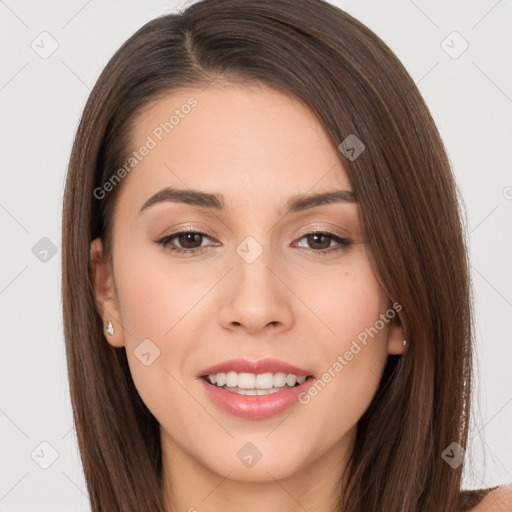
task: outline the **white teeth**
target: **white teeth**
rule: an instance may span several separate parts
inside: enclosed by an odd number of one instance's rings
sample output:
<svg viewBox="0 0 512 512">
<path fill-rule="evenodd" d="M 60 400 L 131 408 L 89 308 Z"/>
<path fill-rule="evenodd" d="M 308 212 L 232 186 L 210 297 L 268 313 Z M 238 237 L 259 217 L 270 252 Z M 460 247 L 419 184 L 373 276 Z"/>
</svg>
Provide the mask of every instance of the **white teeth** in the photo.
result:
<svg viewBox="0 0 512 512">
<path fill-rule="evenodd" d="M 291 387 L 295 385 L 296 383 L 297 378 L 296 376 L 292 374 L 288 374 L 286 377 L 286 384 L 290 386 Z"/>
<path fill-rule="evenodd" d="M 297 376 L 293 374 L 286 374 L 283 372 L 258 374 L 230 372 L 222 373 L 212 374 L 208 376 L 210 382 L 219 387 L 239 388 L 239 390 L 273 390 L 276 388 L 282 388 L 286 386 L 294 387 L 296 383 L 301 384 L 305 382 L 307 376 Z M 240 394 L 261 394 L 260 393 L 242 393 Z"/>
<path fill-rule="evenodd" d="M 231 387 L 233 387 L 238 386 L 236 387 L 243 388 L 249 390 L 255 389 L 256 387 L 256 380 L 257 380 L 255 375 L 250 373 L 240 373 L 234 386 Z"/>
<path fill-rule="evenodd" d="M 228 372 L 226 375 L 226 384 L 224 384 L 228 387 L 236 387 L 237 385 L 238 380 L 238 376 L 236 372 Z"/>
<path fill-rule="evenodd" d="M 282 372 L 280 372 L 275 374 L 274 375 L 274 386 L 277 387 L 282 387 L 285 385 L 286 381 L 286 374 Z"/>
<path fill-rule="evenodd" d="M 280 391 L 280 389 L 273 388 L 268 390 L 256 389 L 231 388 L 228 390 L 242 395 L 266 395 L 274 393 Z"/>
<path fill-rule="evenodd" d="M 267 373 L 263 374 L 260 374 L 256 375 L 256 389 L 270 389 L 275 386 L 274 385 L 274 377 L 272 373 Z"/>
</svg>

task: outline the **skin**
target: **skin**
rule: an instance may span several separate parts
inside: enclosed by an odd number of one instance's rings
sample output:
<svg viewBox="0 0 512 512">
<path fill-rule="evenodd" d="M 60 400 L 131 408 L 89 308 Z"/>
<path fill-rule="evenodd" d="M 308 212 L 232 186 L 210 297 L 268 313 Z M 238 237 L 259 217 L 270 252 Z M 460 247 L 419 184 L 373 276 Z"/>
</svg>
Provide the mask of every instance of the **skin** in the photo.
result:
<svg viewBox="0 0 512 512">
<path fill-rule="evenodd" d="M 502 486 L 490 492 L 477 506 L 473 508 L 473 512 L 506 512 L 512 510 L 512 482 L 511 484 Z"/>
<path fill-rule="evenodd" d="M 337 149 L 315 117 L 302 103 L 267 87 L 222 85 L 171 93 L 164 99 L 149 105 L 137 119 L 133 131 L 134 149 L 139 148 L 156 127 L 193 95 L 199 103 L 124 179 L 113 224 L 112 266 L 108 261 L 98 238 L 91 245 L 96 295 L 103 322 L 112 321 L 116 332 L 105 341 L 116 347 L 125 347 L 133 379 L 142 399 L 160 424 L 166 493 L 171 489 L 178 510 L 223 511 L 331 511 L 337 498 L 336 484 L 354 444 L 357 423 L 375 394 L 388 354 L 403 353 L 403 329 L 398 321 L 389 321 L 307 405 L 297 403 L 280 415 L 264 420 L 249 420 L 229 415 L 209 400 L 195 375 L 204 368 L 231 358 L 277 358 L 311 371 L 319 379 L 365 328 L 372 326 L 393 305 L 381 287 L 369 261 L 357 204 L 345 203 L 321 205 L 303 212 L 283 214 L 285 204 L 293 195 L 351 189 Z M 225 212 L 170 202 L 156 204 L 139 213 L 140 208 L 149 197 L 166 186 L 224 194 Z M 188 226 L 208 234 L 191 240 L 175 237 L 170 246 L 209 249 L 202 253 L 179 255 L 154 241 Z M 235 249 L 249 235 L 263 247 L 263 253 L 251 264 L 239 256 Z M 133 353 L 147 337 L 160 349 L 160 355 L 147 367 Z M 236 454 L 249 441 L 263 454 L 254 467 L 245 467 Z M 355 242 L 346 250 L 337 250 L 338 241 L 327 237 L 310 241 L 303 235 L 327 230 Z M 319 254 L 320 247 L 332 252 Z"/>
</svg>

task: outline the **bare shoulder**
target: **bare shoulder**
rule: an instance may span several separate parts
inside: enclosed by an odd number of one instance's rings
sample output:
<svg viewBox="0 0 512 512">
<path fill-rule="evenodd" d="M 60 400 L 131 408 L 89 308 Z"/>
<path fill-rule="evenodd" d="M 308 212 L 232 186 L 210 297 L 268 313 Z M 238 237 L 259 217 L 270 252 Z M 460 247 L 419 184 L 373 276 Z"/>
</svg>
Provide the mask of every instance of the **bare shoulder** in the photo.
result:
<svg viewBox="0 0 512 512">
<path fill-rule="evenodd" d="M 471 509 L 471 512 L 508 512 L 512 511 L 512 482 L 511 484 L 499 486 L 498 488 L 494 489 L 485 496 L 478 505 Z"/>
</svg>

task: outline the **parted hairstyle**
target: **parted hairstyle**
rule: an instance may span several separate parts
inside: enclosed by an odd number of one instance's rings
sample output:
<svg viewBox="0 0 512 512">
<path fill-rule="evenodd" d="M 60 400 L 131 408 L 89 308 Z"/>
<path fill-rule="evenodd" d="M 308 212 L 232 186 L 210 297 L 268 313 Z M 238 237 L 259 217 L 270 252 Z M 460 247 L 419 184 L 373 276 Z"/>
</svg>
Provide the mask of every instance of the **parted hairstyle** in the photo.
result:
<svg viewBox="0 0 512 512">
<path fill-rule="evenodd" d="M 114 177 L 133 150 L 132 128 L 146 105 L 175 91 L 207 86 L 221 80 L 239 84 L 263 84 L 302 101 L 318 119 L 336 146 L 352 134 L 363 142 L 366 150 L 355 160 L 338 153 L 360 207 L 361 221 L 373 269 L 390 299 L 402 305 L 399 315 L 409 347 L 402 356 L 389 355 L 380 385 L 370 405 L 358 423 L 355 446 L 347 467 L 346 488 L 340 486 L 337 510 L 347 512 L 448 512 L 470 509 L 487 491 L 461 491 L 463 464 L 454 469 L 442 459 L 442 452 L 454 441 L 466 449 L 472 387 L 473 326 L 471 288 L 463 210 L 447 155 L 435 124 L 415 84 L 396 56 L 377 35 L 344 11 L 322 0 L 201 0 L 182 12 L 163 15 L 145 24 L 123 44 L 106 65 L 88 98 L 73 144 L 65 188 L 62 231 L 62 291 L 65 344 L 73 414 L 83 468 L 93 512 L 160 512 L 164 510 L 159 425 L 135 389 L 124 348 L 114 348 L 106 341 L 95 298 L 90 259 L 90 241 L 101 236 L 106 252 L 110 255 L 113 213 L 123 181 L 101 200 L 94 192 Z"/>
</svg>

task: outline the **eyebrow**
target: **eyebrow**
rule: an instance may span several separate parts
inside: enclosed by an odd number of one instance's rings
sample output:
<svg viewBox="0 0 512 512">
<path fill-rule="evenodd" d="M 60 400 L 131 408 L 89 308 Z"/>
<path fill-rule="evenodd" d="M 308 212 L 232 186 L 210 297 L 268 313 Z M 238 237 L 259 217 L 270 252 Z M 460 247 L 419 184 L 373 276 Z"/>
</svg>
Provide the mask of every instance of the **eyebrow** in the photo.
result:
<svg viewBox="0 0 512 512">
<path fill-rule="evenodd" d="M 213 193 L 208 193 L 190 189 L 186 190 L 167 187 L 153 194 L 142 206 L 139 213 L 154 205 L 167 202 L 181 203 L 219 211 L 226 209 L 223 194 Z M 357 203 L 354 193 L 348 190 L 334 190 L 334 191 L 319 193 L 311 195 L 296 195 L 291 197 L 285 205 L 285 214 L 294 213 L 316 207 L 321 205 L 339 203 Z"/>
</svg>

